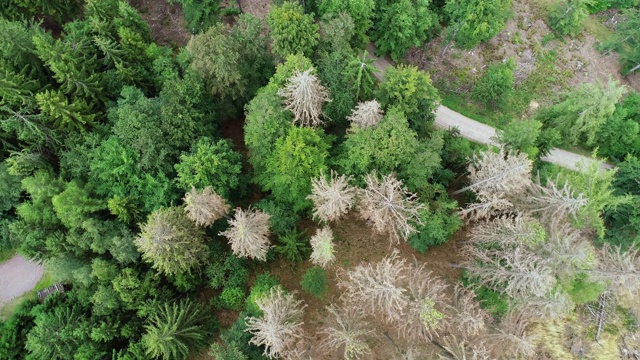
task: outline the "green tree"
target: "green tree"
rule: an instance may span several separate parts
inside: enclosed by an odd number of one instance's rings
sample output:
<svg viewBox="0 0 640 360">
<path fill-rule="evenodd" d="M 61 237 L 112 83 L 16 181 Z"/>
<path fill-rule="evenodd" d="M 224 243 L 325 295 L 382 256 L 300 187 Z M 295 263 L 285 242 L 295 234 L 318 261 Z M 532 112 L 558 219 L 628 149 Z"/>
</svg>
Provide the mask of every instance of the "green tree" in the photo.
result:
<svg viewBox="0 0 640 360">
<path fill-rule="evenodd" d="M 67 184 L 64 191 L 59 194 L 53 196 L 51 200 L 55 211 L 58 217 L 67 228 L 73 228 L 78 227 L 93 213 L 106 208 L 106 204 L 99 200 L 91 198 L 87 190 L 76 181 L 72 181 Z"/>
<path fill-rule="evenodd" d="M 625 101 L 621 104 L 617 104 L 615 111 L 608 121 L 599 130 L 596 137 L 596 143 L 600 155 L 615 161 L 622 162 L 629 153 L 635 156 L 640 155 L 640 93 L 633 92 L 623 100 Z"/>
<path fill-rule="evenodd" d="M 507 61 L 499 64 L 491 65 L 475 85 L 473 89 L 472 96 L 474 99 L 483 103 L 487 106 L 500 107 L 509 99 L 513 91 L 515 83 L 515 70 L 516 66 L 514 58 L 509 58 Z"/>
<path fill-rule="evenodd" d="M 182 208 L 171 207 L 156 210 L 149 217 L 146 223 L 142 224 L 140 234 L 135 243 L 144 260 L 151 263 L 156 270 L 167 275 L 176 275 L 182 273 L 188 273 L 202 264 L 206 256 L 206 248 L 203 231 L 187 218 Z"/>
<path fill-rule="evenodd" d="M 192 38 L 187 47 L 192 57 L 191 66 L 203 76 L 208 92 L 212 95 L 226 98 L 247 100 L 255 95 L 257 88 L 264 84 L 273 71 L 273 66 L 267 52 L 266 38 L 262 33 L 262 27 L 259 20 L 250 15 L 241 15 L 233 28 L 225 24 L 216 24 L 207 31 Z"/>
<path fill-rule="evenodd" d="M 332 14 L 347 13 L 353 20 L 353 27 L 355 31 L 355 43 L 356 47 L 360 47 L 366 44 L 368 41 L 367 33 L 373 25 L 373 19 L 375 15 L 376 2 L 373 0 L 348 0 L 344 1 L 340 0 L 321 0 L 318 5 L 319 15 L 324 16 L 328 14 Z"/>
<path fill-rule="evenodd" d="M 175 302 L 171 304 L 165 303 L 151 314 L 145 327 L 146 332 L 142 337 L 142 342 L 146 350 L 146 355 L 154 358 L 183 360 L 187 358 L 190 348 L 201 348 L 207 345 L 214 330 L 209 315 L 199 303 L 189 299 L 184 299 L 179 302 Z"/>
<path fill-rule="evenodd" d="M 432 85 L 431 80 L 428 74 L 414 66 L 400 65 L 386 70 L 384 80 L 380 85 L 377 92 L 376 97 L 385 108 L 397 107 L 403 112 L 409 120 L 410 125 L 418 134 L 422 136 L 426 134 L 435 118 L 435 111 L 439 105 L 440 99 L 437 89 Z"/>
<path fill-rule="evenodd" d="M 402 60 L 408 49 L 413 46 L 418 46 L 429 40 L 432 36 L 440 27 L 438 15 L 431 9 L 431 0 L 405 0 L 393 1 L 385 0 L 379 2 L 374 34 L 374 38 L 378 53 L 383 54 L 389 53 L 392 59 L 396 62 Z"/>
<path fill-rule="evenodd" d="M 177 180 L 179 184 L 184 190 L 188 190 L 194 187 L 201 190 L 210 185 L 216 193 L 228 199 L 231 192 L 239 189 L 242 174 L 241 154 L 234 151 L 230 140 L 220 140 L 215 142 L 208 138 L 202 138 L 193 147 L 191 153 L 181 155 L 181 161 L 175 167 L 177 174 Z"/>
<path fill-rule="evenodd" d="M 622 67 L 621 72 L 625 75 L 635 72 L 640 68 L 640 31 L 637 30 L 640 28 L 640 9 L 636 8 L 622 10 L 622 21 L 619 21 L 616 27 L 616 30 L 610 40 L 603 44 L 603 50 L 618 51 Z"/>
<path fill-rule="evenodd" d="M 290 1 L 286 1 L 282 6 L 273 6 L 266 19 L 269 28 L 272 41 L 272 49 L 273 53 L 282 58 L 294 54 L 301 53 L 307 56 L 311 56 L 319 38 L 318 30 L 318 26 L 314 21 L 313 16 L 309 14 L 305 14 L 301 6 L 296 2 Z"/>
<path fill-rule="evenodd" d="M 570 1 L 566 0 L 561 0 L 551 6 L 548 16 L 549 26 L 558 33 L 564 36 L 575 36 L 582 32 L 584 20 L 588 17 L 588 12 L 585 6 L 586 1 L 578 0 L 574 0 Z"/>
<path fill-rule="evenodd" d="M 637 157 L 629 155 L 625 160 L 618 165 L 613 184 L 615 194 L 619 196 L 625 195 L 631 198 L 628 203 L 619 206 L 615 208 L 605 210 L 605 219 L 607 227 L 606 233 L 604 241 L 613 245 L 620 245 L 624 248 L 640 245 L 640 187 L 638 187 L 638 179 L 640 179 L 640 161 Z"/>
<path fill-rule="evenodd" d="M 338 13 L 328 13 L 322 16 L 321 18 L 319 30 L 319 47 L 320 51 L 329 53 L 333 51 L 351 50 L 351 46 L 350 42 L 355 34 L 354 22 L 350 15 L 344 12 Z"/>
<path fill-rule="evenodd" d="M 170 0 L 173 2 L 179 2 L 182 6 L 183 15 L 187 23 L 187 27 L 191 33 L 196 34 L 200 33 L 218 24 L 220 8 L 220 0 Z"/>
<path fill-rule="evenodd" d="M 472 49 L 482 42 L 488 41 L 500 32 L 505 26 L 508 15 L 511 8 L 511 0 L 447 0 L 444 9 L 449 18 L 449 22 L 446 31 L 446 35 L 450 41 L 455 42 L 456 46 L 468 50 Z"/>
<path fill-rule="evenodd" d="M 615 80 L 610 79 L 606 84 L 596 83 L 585 83 L 567 95 L 565 100 L 551 108 L 549 113 L 541 113 L 547 120 L 545 125 L 554 127 L 559 130 L 564 139 L 569 143 L 575 145 L 582 141 L 589 145 L 595 145 L 598 131 L 607 123 L 615 111 L 617 102 L 628 89 Z"/>
<path fill-rule="evenodd" d="M 303 276 L 303 278 L 300 284 L 303 290 L 307 292 L 320 299 L 324 298 L 327 292 L 326 270 L 321 267 L 315 266 L 307 271 Z"/>
<path fill-rule="evenodd" d="M 528 155 L 531 160 L 536 159 L 540 154 L 538 146 L 542 125 L 542 123 L 536 120 L 526 120 L 524 121 L 516 119 L 511 121 L 502 129 L 497 130 L 497 141 L 501 144 L 505 145 L 507 149 L 515 150 Z"/>
<path fill-rule="evenodd" d="M 348 69 L 353 59 L 351 52 L 339 51 L 333 51 L 321 57 L 318 61 L 318 74 L 322 84 L 326 85 L 331 95 L 331 102 L 326 103 L 323 110 L 327 118 L 338 124 L 343 123 L 346 117 L 355 106 L 355 98 L 348 78 L 345 73 L 345 69 Z"/>
<path fill-rule="evenodd" d="M 276 140 L 273 153 L 266 160 L 266 170 L 256 178 L 265 190 L 270 190 L 277 200 L 292 205 L 294 211 L 299 211 L 311 206 L 311 202 L 305 198 L 311 191 L 311 178 L 319 176 L 323 171 L 327 171 L 328 150 L 330 146 L 322 130 L 307 128 L 291 127 L 285 136 Z"/>
</svg>

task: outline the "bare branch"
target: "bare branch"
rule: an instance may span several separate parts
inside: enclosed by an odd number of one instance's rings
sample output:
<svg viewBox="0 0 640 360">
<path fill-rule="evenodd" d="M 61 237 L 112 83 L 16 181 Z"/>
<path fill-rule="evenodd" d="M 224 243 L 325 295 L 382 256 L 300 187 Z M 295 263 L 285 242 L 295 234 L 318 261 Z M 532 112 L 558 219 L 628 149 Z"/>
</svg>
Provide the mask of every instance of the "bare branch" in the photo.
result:
<svg viewBox="0 0 640 360">
<path fill-rule="evenodd" d="M 193 187 L 184 197 L 185 209 L 188 218 L 195 222 L 196 225 L 206 227 L 211 225 L 216 221 L 226 215 L 229 211 L 230 207 L 224 198 L 215 193 L 209 185 L 203 191 L 199 192 Z"/>
<path fill-rule="evenodd" d="M 475 299 L 475 294 L 467 289 L 463 286 L 458 284 L 454 287 L 453 308 L 455 309 L 456 315 L 453 319 L 453 324 L 462 335 L 463 339 L 478 335 L 481 330 L 485 327 L 485 321 L 490 316 L 483 310 Z"/>
<path fill-rule="evenodd" d="M 297 71 L 287 80 L 286 86 L 278 91 L 278 95 L 285 98 L 286 109 L 292 111 L 294 115 L 294 123 L 298 123 L 303 126 L 309 126 L 316 127 L 323 124 L 319 116 L 323 114 L 322 107 L 325 102 L 331 101 L 329 93 L 325 87 L 321 85 L 319 80 L 316 75 L 312 74 L 313 67 L 303 72 Z"/>
<path fill-rule="evenodd" d="M 306 198 L 312 200 L 314 204 L 313 216 L 318 219 L 327 222 L 335 221 L 348 212 L 353 206 L 356 195 L 356 189 L 348 183 L 353 178 L 343 175 L 339 176 L 335 171 L 331 171 L 330 179 L 328 182 L 326 177 L 322 174 L 319 178 L 312 179 L 312 193 Z"/>
<path fill-rule="evenodd" d="M 333 239 L 333 235 L 332 230 L 328 227 L 324 227 L 317 230 L 315 235 L 310 240 L 310 244 L 313 250 L 310 259 L 313 264 L 320 266 L 324 268 L 335 259 Z"/>
<path fill-rule="evenodd" d="M 234 219 L 229 221 L 229 228 L 218 235 L 224 236 L 229 240 L 233 253 L 239 257 L 248 257 L 265 261 L 268 250 L 270 246 L 269 237 L 270 233 L 269 224 L 271 215 L 258 210 L 249 209 L 245 211 L 236 207 Z"/>
<path fill-rule="evenodd" d="M 525 313 L 520 311 L 511 311 L 502 320 L 500 329 L 495 333 L 488 335 L 487 339 L 492 346 L 494 352 L 503 355 L 511 355 L 507 358 L 532 358 L 535 354 L 535 348 L 531 337 L 527 334 L 526 329 L 529 323 L 529 320 Z"/>
<path fill-rule="evenodd" d="M 498 153 L 491 151 L 485 151 L 475 154 L 468 168 L 471 185 L 454 193 L 460 193 L 470 189 L 479 194 L 496 194 L 500 193 L 509 194 L 517 193 L 529 187 L 531 183 L 531 176 L 532 162 L 528 158 L 526 154 L 510 151 L 505 152 L 504 148 L 500 148 Z"/>
<path fill-rule="evenodd" d="M 442 360 L 489 360 L 490 358 L 489 353 L 485 347 L 483 342 L 478 342 L 473 345 L 463 339 L 459 340 L 454 336 L 447 336 L 443 338 L 441 346 L 446 352 L 446 354 L 438 354 L 438 358 Z"/>
<path fill-rule="evenodd" d="M 354 125 L 358 126 L 362 128 L 368 128 L 376 126 L 383 118 L 383 111 L 380 104 L 377 100 L 368 101 L 359 103 L 353 111 L 351 115 L 346 118 Z"/>
<path fill-rule="evenodd" d="M 370 349 L 366 339 L 373 331 L 365 320 L 366 315 L 363 309 L 357 306 L 351 306 L 347 304 L 340 307 L 330 306 L 327 309 L 331 315 L 329 325 L 324 327 L 320 332 L 326 335 L 323 345 L 336 350 L 340 349 L 344 349 L 343 354 L 345 359 L 349 360 L 354 359 L 359 359 L 370 353 Z"/>
</svg>

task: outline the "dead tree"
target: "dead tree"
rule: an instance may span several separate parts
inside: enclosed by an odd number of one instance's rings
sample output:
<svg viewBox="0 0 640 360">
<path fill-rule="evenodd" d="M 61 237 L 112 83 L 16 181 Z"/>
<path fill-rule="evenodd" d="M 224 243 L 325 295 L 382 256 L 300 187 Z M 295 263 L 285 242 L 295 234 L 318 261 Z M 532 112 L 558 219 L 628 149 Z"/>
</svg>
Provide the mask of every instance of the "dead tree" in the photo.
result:
<svg viewBox="0 0 640 360">
<path fill-rule="evenodd" d="M 459 339 L 454 336 L 446 336 L 438 344 L 444 351 L 438 354 L 438 359 L 443 360 L 490 360 L 489 352 L 484 345 L 484 343 L 480 341 L 473 344 L 463 339 Z"/>
<path fill-rule="evenodd" d="M 367 321 L 365 320 L 367 315 L 361 307 L 351 305 L 344 302 L 342 306 L 338 307 L 331 305 L 326 309 L 331 315 L 329 322 L 322 329 L 320 333 L 326 335 L 323 343 L 323 347 L 325 346 L 342 352 L 345 359 L 349 360 L 363 358 L 370 353 L 370 348 L 366 340 L 373 332 Z"/>
<path fill-rule="evenodd" d="M 513 151 L 505 151 L 504 148 L 500 148 L 498 153 L 491 151 L 485 151 L 475 154 L 468 168 L 470 185 L 453 193 L 456 194 L 461 193 L 468 190 L 472 190 L 478 194 L 492 194 L 501 193 L 510 194 L 522 191 L 531 185 L 531 175 L 532 163 L 525 154 Z"/>
<path fill-rule="evenodd" d="M 501 216 L 490 221 L 482 222 L 473 227 L 470 232 L 470 238 L 476 247 L 497 247 L 501 249 L 511 249 L 522 246 L 522 247 L 531 248 L 539 245 L 545 241 L 545 230 L 538 220 L 531 217 L 523 216 Z"/>
<path fill-rule="evenodd" d="M 322 125 L 323 121 L 319 117 L 323 115 L 322 108 L 324 103 L 331 101 L 329 93 L 325 87 L 321 85 L 317 76 L 313 73 L 313 67 L 303 72 L 296 71 L 287 81 L 284 87 L 278 91 L 278 95 L 284 97 L 285 107 L 287 110 L 291 110 L 294 116 L 294 122 L 303 126 L 309 126 L 316 127 Z"/>
<path fill-rule="evenodd" d="M 310 261 L 314 264 L 324 268 L 335 259 L 332 229 L 326 226 L 317 230 L 315 235 L 310 238 L 310 243 L 312 250 Z"/>
<path fill-rule="evenodd" d="M 486 339 L 495 354 L 500 354 L 506 358 L 532 358 L 535 354 L 535 348 L 532 337 L 527 332 L 527 327 L 529 324 L 529 319 L 525 313 L 520 311 L 510 311 L 501 321 L 500 326 L 495 333 L 489 334 Z"/>
<path fill-rule="evenodd" d="M 366 175 L 365 180 L 367 187 L 362 192 L 362 199 L 359 208 L 360 216 L 367 221 L 371 222 L 376 232 L 383 234 L 389 234 L 391 240 L 399 243 L 400 238 L 407 240 L 410 235 L 416 231 L 412 223 L 422 223 L 420 216 L 420 212 L 425 206 L 418 202 L 417 195 L 409 192 L 400 180 L 393 175 L 384 175 L 380 180 L 375 173 Z"/>
<path fill-rule="evenodd" d="M 236 207 L 234 218 L 229 221 L 229 228 L 225 231 L 221 232 L 219 235 L 226 237 L 230 242 L 233 253 L 239 257 L 246 257 L 265 261 L 270 244 L 269 238 L 270 232 L 269 226 L 270 224 L 270 215 L 258 210 L 249 209 L 245 211 Z"/>
<path fill-rule="evenodd" d="M 404 310 L 409 302 L 409 297 L 406 289 L 401 286 L 407 278 L 406 261 L 398 256 L 397 251 L 376 263 L 370 264 L 361 264 L 350 270 L 339 274 L 338 286 L 344 290 L 343 300 L 360 306 L 369 314 L 381 315 L 384 320 L 389 321 L 403 318 Z"/>
<path fill-rule="evenodd" d="M 314 202 L 313 216 L 318 219 L 325 222 L 330 222 L 338 220 L 341 216 L 345 215 L 352 208 L 355 201 L 356 193 L 356 188 L 350 185 L 349 182 L 352 178 L 344 175 L 339 176 L 335 171 L 331 171 L 329 182 L 323 174 L 317 178 L 312 179 L 312 192 L 307 198 Z"/>
<path fill-rule="evenodd" d="M 463 340 L 479 334 L 482 329 L 486 326 L 485 322 L 489 317 L 487 313 L 483 310 L 475 299 L 475 294 L 461 285 L 457 284 L 454 288 L 454 294 L 452 303 L 452 307 L 455 313 L 453 317 L 451 326 L 456 328 L 459 333 L 461 333 Z"/>
<path fill-rule="evenodd" d="M 361 128 L 369 128 L 374 127 L 379 124 L 383 117 L 383 111 L 381 106 L 377 100 L 368 101 L 359 103 L 353 111 L 351 115 L 346 118 L 353 124 Z"/>
<path fill-rule="evenodd" d="M 301 301 L 295 299 L 294 294 L 286 294 L 281 287 L 273 287 L 268 295 L 262 298 L 256 299 L 256 303 L 262 312 L 262 316 L 258 318 L 252 317 L 246 317 L 247 328 L 245 331 L 252 333 L 253 336 L 249 342 L 258 346 L 265 346 L 264 355 L 272 359 L 278 358 L 294 347 L 296 340 L 302 337 L 302 323 L 300 320 L 302 317 L 304 306 Z"/>
<path fill-rule="evenodd" d="M 196 225 L 206 227 L 211 226 L 214 222 L 223 217 L 229 212 L 230 207 L 224 198 L 215 193 L 209 185 L 203 191 L 199 192 L 194 187 L 184 196 L 185 210 L 188 218 L 195 222 Z"/>
</svg>

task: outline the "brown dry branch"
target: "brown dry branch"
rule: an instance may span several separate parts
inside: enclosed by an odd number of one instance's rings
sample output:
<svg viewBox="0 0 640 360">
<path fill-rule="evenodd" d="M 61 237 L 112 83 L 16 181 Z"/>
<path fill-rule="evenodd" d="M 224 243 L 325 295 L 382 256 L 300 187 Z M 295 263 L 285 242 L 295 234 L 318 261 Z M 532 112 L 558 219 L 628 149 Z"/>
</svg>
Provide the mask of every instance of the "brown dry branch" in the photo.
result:
<svg viewBox="0 0 640 360">
<path fill-rule="evenodd" d="M 617 295 L 625 296 L 623 295 L 639 296 L 640 286 L 640 249 L 632 247 L 625 251 L 619 246 L 615 247 L 605 244 L 599 252 L 599 260 L 595 269 L 589 271 L 590 275 L 595 279 L 609 284 L 609 289 Z"/>
<path fill-rule="evenodd" d="M 207 186 L 203 191 L 199 192 L 194 187 L 184 196 L 185 210 L 188 218 L 195 222 L 197 226 L 207 227 L 211 225 L 216 221 L 226 215 L 229 211 L 230 207 L 226 200 L 214 192 L 210 186 Z"/>
<path fill-rule="evenodd" d="M 532 358 L 535 354 L 535 346 L 532 338 L 526 331 L 529 324 L 529 318 L 525 312 L 519 311 L 510 311 L 501 322 L 500 327 L 496 333 L 489 334 L 486 338 L 495 354 L 501 354 L 501 357 L 508 358 L 522 358 L 527 359 Z"/>
<path fill-rule="evenodd" d="M 464 250 L 471 256 L 464 265 L 472 277 L 477 277 L 480 283 L 492 289 L 516 298 L 536 296 L 542 297 L 549 293 L 556 281 L 548 262 L 536 254 L 519 247 L 510 251 L 503 251 L 497 249 L 468 246 Z"/>
<path fill-rule="evenodd" d="M 586 269 L 592 269 L 595 265 L 596 255 L 596 251 L 592 243 L 585 238 L 581 232 L 566 222 L 562 223 L 558 221 L 554 221 L 549 228 L 549 237 L 542 250 L 543 255 L 549 260 L 549 265 L 561 280 L 569 280 L 579 273 Z"/>
<path fill-rule="evenodd" d="M 363 308 L 367 313 L 381 316 L 384 320 L 389 321 L 403 317 L 404 310 L 409 302 L 407 290 L 401 286 L 407 278 L 406 269 L 406 260 L 399 257 L 396 250 L 392 254 L 375 263 L 361 264 L 351 270 L 339 272 L 338 286 L 344 289 L 343 300 Z"/>
<path fill-rule="evenodd" d="M 460 210 L 460 215 L 463 219 L 476 220 L 485 219 L 511 212 L 513 210 L 513 206 L 512 202 L 504 197 L 504 194 L 494 194 L 492 195 L 478 195 L 478 199 L 480 202 L 468 205 L 467 208 Z"/>
<path fill-rule="evenodd" d="M 490 358 L 489 353 L 485 347 L 483 342 L 477 342 L 473 345 L 463 339 L 459 339 L 451 335 L 443 338 L 441 344 L 439 344 L 445 351 L 444 353 L 438 354 L 438 359 L 443 360 L 489 360 Z"/>
<path fill-rule="evenodd" d="M 580 210 L 588 204 L 588 199 L 582 193 L 576 194 L 566 181 L 561 188 L 553 181 L 548 181 L 545 186 L 541 186 L 539 178 L 535 183 L 532 183 L 526 196 L 520 197 L 517 203 L 517 207 L 523 211 L 537 214 L 551 221 L 555 221 L 564 219 L 570 216 L 575 217 Z"/>
<path fill-rule="evenodd" d="M 544 229 L 538 220 L 525 216 L 502 216 L 489 221 L 479 223 L 470 230 L 470 239 L 476 246 L 485 247 L 498 247 L 502 249 L 512 249 L 521 246 L 528 248 L 536 247 L 545 241 L 545 233 Z"/>
<path fill-rule="evenodd" d="M 370 354 L 370 348 L 366 340 L 370 336 L 373 331 L 365 319 L 367 315 L 361 307 L 351 305 L 344 303 L 339 307 L 330 305 L 327 309 L 331 315 L 328 324 L 324 326 L 320 332 L 326 336 L 322 346 L 341 351 L 345 359 L 349 360 L 362 358 L 366 355 Z"/>
<path fill-rule="evenodd" d="M 258 210 L 249 209 L 245 211 L 236 207 L 234 218 L 229 221 L 229 228 L 218 235 L 224 236 L 229 240 L 233 253 L 239 257 L 246 257 L 265 261 L 268 250 L 270 246 L 269 238 L 270 232 L 269 226 L 270 222 L 270 215 Z"/>
<path fill-rule="evenodd" d="M 403 311 L 403 316 L 394 318 L 394 325 L 403 336 L 413 341 L 431 341 L 437 334 L 437 332 L 447 327 L 449 321 L 445 314 L 446 307 L 445 302 L 445 295 L 444 290 L 448 287 L 438 278 L 431 275 L 433 274 L 425 269 L 425 263 L 419 266 L 414 265 L 407 267 L 407 286 L 409 298 L 407 305 Z"/>
<path fill-rule="evenodd" d="M 271 289 L 269 294 L 262 298 L 256 299 L 256 303 L 262 312 L 262 316 L 258 318 L 252 317 L 246 317 L 247 328 L 245 331 L 252 333 L 253 336 L 249 342 L 258 346 L 265 346 L 264 355 L 272 359 L 277 358 L 295 348 L 296 341 L 302 337 L 302 323 L 300 320 L 303 314 L 303 310 L 306 305 L 302 305 L 302 301 L 296 300 L 293 294 L 287 294 L 279 286 Z"/>
<path fill-rule="evenodd" d="M 313 216 L 322 221 L 328 222 L 335 221 L 348 212 L 353 207 L 356 196 L 356 188 L 350 185 L 349 181 L 353 179 L 344 175 L 339 176 L 336 172 L 332 170 L 330 176 L 329 180 L 323 175 L 317 178 L 312 179 L 312 193 L 306 198 L 312 200 L 314 204 Z"/>
<path fill-rule="evenodd" d="M 571 313 L 574 307 L 574 303 L 566 292 L 562 291 L 555 291 L 543 297 L 525 297 L 520 299 L 515 305 L 516 309 L 528 313 L 532 317 L 548 320 L 552 320 L 564 318 Z"/>
<path fill-rule="evenodd" d="M 362 199 L 359 208 L 361 217 L 372 224 L 376 232 L 383 234 L 389 234 L 390 240 L 399 243 L 401 238 L 406 241 L 410 235 L 417 231 L 411 222 L 420 223 L 421 225 L 420 210 L 426 207 L 418 201 L 417 195 L 409 192 L 400 180 L 397 179 L 394 174 L 384 175 L 381 180 L 374 172 L 366 176 L 365 180 L 367 187 L 362 190 Z"/>
<path fill-rule="evenodd" d="M 322 108 L 324 103 L 331 101 L 329 93 L 325 87 L 321 85 L 317 76 L 313 73 L 313 67 L 303 72 L 297 71 L 287 80 L 284 88 L 278 90 L 278 95 L 284 97 L 285 107 L 287 110 L 291 110 L 294 116 L 294 123 L 298 123 L 303 126 L 309 126 L 316 127 L 322 125 L 323 121 L 319 117 L 323 115 Z"/>
<path fill-rule="evenodd" d="M 454 294 L 452 304 L 455 311 L 455 315 L 453 318 L 452 324 L 461 334 L 463 339 L 467 339 L 480 333 L 486 326 L 485 322 L 489 317 L 487 313 L 483 310 L 475 299 L 475 294 L 463 286 L 458 284 L 454 288 Z"/>
<path fill-rule="evenodd" d="M 333 231 L 327 226 L 317 230 L 315 235 L 311 237 L 310 244 L 313 250 L 310 257 L 310 261 L 315 265 L 325 268 L 335 259 L 333 239 Z"/>
<path fill-rule="evenodd" d="M 380 104 L 377 100 L 368 101 L 359 103 L 353 111 L 351 115 L 346 118 L 352 123 L 352 124 L 362 128 L 366 128 L 375 127 L 382 119 L 384 114 L 382 108 Z"/>
</svg>

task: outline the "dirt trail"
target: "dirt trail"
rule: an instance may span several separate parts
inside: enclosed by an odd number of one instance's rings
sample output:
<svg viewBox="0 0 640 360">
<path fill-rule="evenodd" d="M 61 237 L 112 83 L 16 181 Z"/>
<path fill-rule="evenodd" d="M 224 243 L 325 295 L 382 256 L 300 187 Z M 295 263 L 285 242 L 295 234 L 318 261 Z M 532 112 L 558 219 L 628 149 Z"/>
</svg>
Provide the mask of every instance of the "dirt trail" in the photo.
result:
<svg viewBox="0 0 640 360">
<path fill-rule="evenodd" d="M 496 145 L 492 138 L 496 135 L 496 130 L 492 127 L 481 123 L 441 105 L 436 111 L 436 118 L 435 122 L 437 127 L 445 129 L 455 127 L 459 129 L 461 136 L 477 143 Z M 581 162 L 588 164 L 596 161 L 591 158 L 567 151 L 556 148 L 551 151 L 549 155 L 541 158 L 543 161 L 555 164 L 574 171 L 579 170 Z M 385 56 L 379 58 L 375 56 L 375 47 L 370 43 L 366 49 L 375 60 L 372 64 L 381 71 L 374 75 L 380 80 L 383 79 L 386 68 L 393 65 L 391 61 Z M 601 169 L 609 169 L 614 167 L 605 163 L 601 165 Z"/>
<path fill-rule="evenodd" d="M 18 254 L 0 265 L 0 308 L 13 299 L 33 289 L 42 276 L 44 271 L 43 266 L 34 262 L 30 261 L 19 255 Z"/>
</svg>

